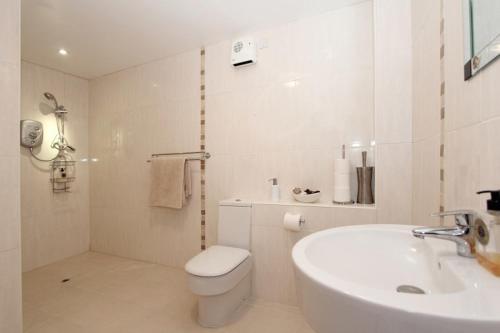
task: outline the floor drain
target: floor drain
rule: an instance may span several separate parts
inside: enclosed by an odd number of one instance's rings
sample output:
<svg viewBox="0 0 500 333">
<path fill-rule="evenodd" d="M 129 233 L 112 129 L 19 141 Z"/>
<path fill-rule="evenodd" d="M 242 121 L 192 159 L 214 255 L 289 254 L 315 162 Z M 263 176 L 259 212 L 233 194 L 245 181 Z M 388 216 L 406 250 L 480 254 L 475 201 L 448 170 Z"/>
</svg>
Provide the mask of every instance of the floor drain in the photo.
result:
<svg viewBox="0 0 500 333">
<path fill-rule="evenodd" d="M 71 280 L 69 279 L 71 278 L 66 278 L 62 280 L 61 279 L 61 283 L 65 283 Z"/>
<path fill-rule="evenodd" d="M 425 294 L 425 291 L 415 286 L 407 285 L 402 285 L 397 287 L 397 292 L 401 293 L 418 294 Z"/>
</svg>

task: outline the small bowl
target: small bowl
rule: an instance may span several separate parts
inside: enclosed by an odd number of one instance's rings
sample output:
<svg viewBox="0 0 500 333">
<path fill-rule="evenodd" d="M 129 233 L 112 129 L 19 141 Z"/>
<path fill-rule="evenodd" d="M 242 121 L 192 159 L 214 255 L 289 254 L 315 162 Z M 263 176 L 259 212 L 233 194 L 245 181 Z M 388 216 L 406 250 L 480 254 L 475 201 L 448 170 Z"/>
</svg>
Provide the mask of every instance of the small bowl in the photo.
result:
<svg viewBox="0 0 500 333">
<path fill-rule="evenodd" d="M 321 192 L 312 194 L 307 194 L 304 192 L 299 193 L 301 194 L 296 194 L 292 192 L 292 194 L 295 200 L 304 203 L 314 203 L 318 201 L 321 197 Z"/>
</svg>

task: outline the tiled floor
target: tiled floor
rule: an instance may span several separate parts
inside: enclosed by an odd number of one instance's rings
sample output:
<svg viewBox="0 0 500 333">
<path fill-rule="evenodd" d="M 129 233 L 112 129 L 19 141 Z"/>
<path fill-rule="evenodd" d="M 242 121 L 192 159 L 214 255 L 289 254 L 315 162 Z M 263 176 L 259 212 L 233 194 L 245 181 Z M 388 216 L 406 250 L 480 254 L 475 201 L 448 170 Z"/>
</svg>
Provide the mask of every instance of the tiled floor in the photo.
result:
<svg viewBox="0 0 500 333">
<path fill-rule="evenodd" d="M 195 319 L 196 314 L 196 300 L 189 292 L 183 270 L 89 252 L 24 274 L 23 279 L 24 333 L 71 333 L 132 332 L 137 333 L 218 332 L 287 333 L 315 333 L 305 322 L 298 309 L 293 307 L 253 300 L 249 301 L 243 305 L 232 323 L 222 329 L 204 329 L 198 326 Z M 64 278 L 70 278 L 69 282 L 61 283 Z"/>
</svg>

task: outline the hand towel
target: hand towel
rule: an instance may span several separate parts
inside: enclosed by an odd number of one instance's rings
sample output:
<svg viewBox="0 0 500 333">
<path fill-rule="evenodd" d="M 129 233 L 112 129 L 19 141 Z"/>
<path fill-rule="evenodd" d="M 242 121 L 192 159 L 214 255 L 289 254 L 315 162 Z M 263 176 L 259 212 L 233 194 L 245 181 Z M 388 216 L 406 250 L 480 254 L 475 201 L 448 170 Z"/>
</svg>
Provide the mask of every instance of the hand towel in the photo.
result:
<svg viewBox="0 0 500 333">
<path fill-rule="evenodd" d="M 186 159 L 184 166 L 184 199 L 186 199 L 186 200 L 190 198 L 192 194 L 192 185 L 191 170 L 190 163 Z"/>
<path fill-rule="evenodd" d="M 156 207 L 164 207 L 168 208 L 181 209 L 186 200 L 191 194 L 191 172 L 186 158 L 154 158 L 151 163 L 151 186 L 150 205 Z"/>
</svg>

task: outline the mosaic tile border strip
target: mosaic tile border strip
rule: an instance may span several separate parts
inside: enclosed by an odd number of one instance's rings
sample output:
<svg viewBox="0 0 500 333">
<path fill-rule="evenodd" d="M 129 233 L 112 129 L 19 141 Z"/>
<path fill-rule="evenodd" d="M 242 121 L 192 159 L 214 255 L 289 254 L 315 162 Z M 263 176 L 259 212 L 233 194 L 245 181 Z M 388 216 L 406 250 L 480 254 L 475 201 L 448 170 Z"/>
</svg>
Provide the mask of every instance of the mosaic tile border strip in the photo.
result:
<svg viewBox="0 0 500 333">
<path fill-rule="evenodd" d="M 200 151 L 205 152 L 205 84 L 205 50 L 203 47 L 200 51 Z M 200 166 L 200 173 L 201 183 L 200 190 L 201 196 L 201 221 L 200 226 L 201 230 L 201 250 L 206 250 L 206 212 L 205 205 L 206 201 L 205 188 L 205 177 L 206 161 L 201 159 Z"/>
<path fill-rule="evenodd" d="M 445 128 L 446 106 L 445 99 L 446 91 L 445 68 L 445 38 L 444 34 L 445 30 L 444 5 L 444 1 L 440 0 L 440 112 L 440 182 L 440 193 L 439 204 L 441 213 L 445 210 L 445 200 L 444 196 L 445 192 Z M 444 225 L 444 218 L 441 218 L 441 225 Z"/>
</svg>

